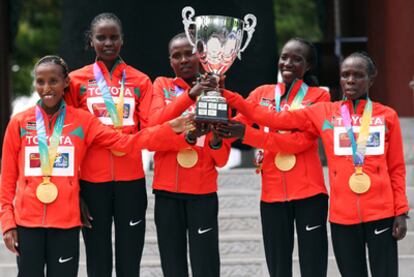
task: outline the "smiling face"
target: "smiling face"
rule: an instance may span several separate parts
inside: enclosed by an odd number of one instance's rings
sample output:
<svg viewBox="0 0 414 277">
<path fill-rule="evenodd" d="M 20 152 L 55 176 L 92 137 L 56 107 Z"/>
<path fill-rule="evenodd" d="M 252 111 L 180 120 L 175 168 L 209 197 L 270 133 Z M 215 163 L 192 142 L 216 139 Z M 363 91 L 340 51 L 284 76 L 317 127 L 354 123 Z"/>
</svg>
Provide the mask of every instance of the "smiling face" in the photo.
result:
<svg viewBox="0 0 414 277">
<path fill-rule="evenodd" d="M 373 83 L 373 78 L 369 75 L 367 62 L 361 57 L 354 56 L 345 59 L 342 64 L 340 70 L 340 83 L 342 90 L 344 94 L 348 99 L 355 100 L 368 93 L 369 89 Z"/>
<path fill-rule="evenodd" d="M 113 20 L 108 19 L 104 19 L 97 22 L 94 26 L 92 30 L 91 37 L 91 46 L 94 48 L 97 58 L 103 61 L 106 65 L 113 64 L 115 60 L 119 55 L 123 42 L 121 28 L 118 23 Z"/>
<path fill-rule="evenodd" d="M 176 76 L 180 77 L 186 81 L 190 86 L 192 81 L 196 79 L 196 77 L 199 72 L 199 60 L 196 54 L 192 54 L 193 48 L 190 44 L 186 38 L 177 38 L 171 42 L 169 51 L 170 55 L 170 64 Z"/>
<path fill-rule="evenodd" d="M 309 55 L 307 46 L 300 42 L 295 40 L 291 40 L 286 43 L 283 48 L 278 62 L 278 67 L 282 77 L 284 84 L 290 84 L 296 79 L 303 79 L 304 74 L 311 68 L 307 61 L 307 55 Z"/>
<path fill-rule="evenodd" d="M 58 110 L 61 100 L 62 100 L 65 88 L 69 85 L 69 78 L 64 76 L 62 66 L 52 63 L 42 63 L 35 68 L 35 88 L 42 102 L 42 106 L 48 114 L 52 114 Z"/>
</svg>

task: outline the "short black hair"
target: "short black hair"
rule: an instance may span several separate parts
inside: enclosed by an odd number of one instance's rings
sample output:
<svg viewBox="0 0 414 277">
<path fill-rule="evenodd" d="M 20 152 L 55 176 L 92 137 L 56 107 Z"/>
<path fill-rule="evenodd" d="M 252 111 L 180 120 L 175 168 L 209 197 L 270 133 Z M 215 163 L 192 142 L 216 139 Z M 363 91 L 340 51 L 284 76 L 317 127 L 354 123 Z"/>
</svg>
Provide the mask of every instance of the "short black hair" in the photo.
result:
<svg viewBox="0 0 414 277">
<path fill-rule="evenodd" d="M 188 39 L 185 33 L 183 32 L 177 34 L 171 38 L 168 44 L 168 51 L 169 53 L 173 42 L 176 40 L 183 39 L 188 40 Z"/>
<path fill-rule="evenodd" d="M 361 51 L 357 51 L 359 52 L 354 52 L 352 53 L 344 59 L 344 61 L 349 58 L 359 58 L 363 59 L 366 63 L 367 67 L 367 72 L 370 78 L 371 77 L 375 77 L 377 74 L 377 68 L 374 62 L 367 52 Z"/>
</svg>

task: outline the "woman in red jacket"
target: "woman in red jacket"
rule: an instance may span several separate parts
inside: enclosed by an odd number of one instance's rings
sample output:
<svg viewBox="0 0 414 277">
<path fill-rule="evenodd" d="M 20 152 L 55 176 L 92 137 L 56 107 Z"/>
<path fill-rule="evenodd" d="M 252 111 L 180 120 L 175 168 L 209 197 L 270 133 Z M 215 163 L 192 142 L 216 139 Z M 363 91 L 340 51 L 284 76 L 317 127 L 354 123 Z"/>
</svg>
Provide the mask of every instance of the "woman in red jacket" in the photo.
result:
<svg viewBox="0 0 414 277">
<path fill-rule="evenodd" d="M 225 137 L 235 137 L 240 138 L 241 134 L 246 133 L 243 143 L 259 148 L 264 148 L 264 156 L 261 151 L 256 161 L 262 175 L 261 215 L 264 246 L 269 274 L 273 277 L 292 276 L 292 255 L 294 243 L 294 226 L 295 222 L 298 240 L 301 276 L 323 277 L 327 274 L 327 234 L 326 225 L 328 205 L 328 197 L 324 182 L 322 168 L 318 153 L 318 145 L 316 136 L 308 136 L 298 132 L 284 135 L 285 142 L 277 144 L 264 144 L 262 139 L 276 135 L 279 131 L 266 125 L 260 125 L 260 131 L 250 126 L 254 123 L 248 118 L 239 114 L 235 119 L 241 123 L 230 123 L 228 128 L 222 127 L 226 130 Z M 327 91 L 318 87 L 316 78 L 312 73 L 317 60 L 315 47 L 309 42 L 300 38 L 292 38 L 283 46 L 278 63 L 283 82 L 275 84 L 261 86 L 252 91 L 247 99 L 248 102 L 257 104 L 265 108 L 270 112 L 275 113 L 286 110 L 301 109 L 318 102 L 329 101 L 330 97 Z"/>
<path fill-rule="evenodd" d="M 137 159 L 126 153 L 110 151 L 97 145 L 89 148 L 82 166 L 80 175 L 81 195 L 88 207 L 93 220 L 92 227 L 83 229 L 83 233 L 87 256 L 87 269 L 89 277 L 107 277 L 112 276 L 112 221 L 115 225 L 115 263 L 117 276 L 136 276 L 140 270 L 140 264 L 144 243 L 146 224 L 145 217 L 147 205 L 147 195 L 141 153 Z M 121 21 L 113 13 L 103 13 L 96 16 L 91 23 L 89 37 L 91 47 L 96 51 L 96 62 L 70 73 L 70 91 L 64 96 L 68 103 L 78 108 L 84 109 L 94 115 L 104 124 L 113 128 L 119 132 L 133 134 L 146 127 L 147 123 L 152 91 L 152 84 L 148 76 L 125 63 L 119 55 L 124 41 Z"/>
<path fill-rule="evenodd" d="M 59 56 L 46 56 L 38 61 L 34 70 L 35 78 L 34 83 L 41 100 L 38 104 L 14 116 L 9 123 L 6 131 L 3 145 L 0 196 L 1 213 L 0 218 L 4 241 L 7 248 L 18 256 L 19 277 L 42 277 L 47 266 L 47 276 L 77 276 L 79 253 L 79 232 L 80 222 L 78 172 L 88 147 L 95 144 L 105 148 L 111 148 L 121 151 L 136 153 L 145 147 L 154 150 L 164 150 L 171 149 L 171 139 L 175 140 L 178 148 L 187 145 L 183 139 L 179 140 L 173 131 L 178 132 L 183 131 L 182 124 L 176 120 L 171 126 L 158 126 L 146 129 L 133 135 L 123 135 L 101 124 L 98 119 L 89 113 L 66 105 L 62 98 L 69 81 L 66 63 Z"/>
<path fill-rule="evenodd" d="M 299 129 L 315 136 L 321 136 L 328 160 L 330 184 L 330 216 L 332 239 L 335 255 L 341 275 L 347 277 L 368 276 L 366 261 L 366 246 L 367 246 L 372 277 L 384 276 L 391 277 L 398 276 L 397 240 L 402 239 L 407 232 L 406 219 L 409 208 L 406 195 L 405 170 L 400 124 L 397 113 L 391 108 L 370 100 L 368 92 L 376 75 L 376 68 L 370 57 L 362 53 L 353 53 L 344 60 L 340 68 L 340 82 L 344 97 L 343 101 L 319 103 L 299 111 L 287 111 L 279 113 L 271 113 L 257 105 L 246 102 L 238 95 L 227 91 L 223 93 L 231 105 L 254 122 L 282 130 Z M 281 135 L 272 138 L 273 142 L 282 142 Z M 265 144 L 270 140 L 265 139 Z"/>
<path fill-rule="evenodd" d="M 210 131 L 208 126 L 200 126 L 196 130 L 187 135 L 187 141 L 193 145 L 189 148 L 181 151 L 157 151 L 154 158 L 155 162 L 153 189 L 155 196 L 155 222 L 163 272 L 166 277 L 179 277 L 188 276 L 187 253 L 187 233 L 189 241 L 192 276 L 204 276 L 213 277 L 220 276 L 220 264 L 218 242 L 218 223 L 217 172 L 216 167 L 221 167 L 225 165 L 229 155 L 230 147 L 229 142 L 223 141 Z M 175 78 L 159 77 L 154 82 L 154 88 L 150 124 L 159 124 L 183 114 L 194 112 L 196 98 L 205 90 L 214 89 L 217 85 L 217 80 L 210 76 L 202 76 L 200 82 L 196 82 L 199 75 L 199 61 L 185 35 L 181 33 L 172 38 L 169 44 L 170 64 L 176 76 Z"/>
</svg>

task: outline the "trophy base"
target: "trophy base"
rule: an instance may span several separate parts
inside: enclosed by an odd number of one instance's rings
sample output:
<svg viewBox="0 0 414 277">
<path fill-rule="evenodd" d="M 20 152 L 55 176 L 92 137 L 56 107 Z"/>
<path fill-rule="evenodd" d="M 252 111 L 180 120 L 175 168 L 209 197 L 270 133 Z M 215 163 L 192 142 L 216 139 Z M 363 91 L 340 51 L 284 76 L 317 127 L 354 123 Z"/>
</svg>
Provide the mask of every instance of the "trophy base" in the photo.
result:
<svg viewBox="0 0 414 277">
<path fill-rule="evenodd" d="M 206 96 L 201 96 L 198 100 L 196 104 L 195 118 L 193 119 L 197 122 L 214 123 L 226 123 L 229 121 L 228 116 L 228 105 L 224 97 L 220 96 L 212 96 L 208 95 Z"/>
</svg>

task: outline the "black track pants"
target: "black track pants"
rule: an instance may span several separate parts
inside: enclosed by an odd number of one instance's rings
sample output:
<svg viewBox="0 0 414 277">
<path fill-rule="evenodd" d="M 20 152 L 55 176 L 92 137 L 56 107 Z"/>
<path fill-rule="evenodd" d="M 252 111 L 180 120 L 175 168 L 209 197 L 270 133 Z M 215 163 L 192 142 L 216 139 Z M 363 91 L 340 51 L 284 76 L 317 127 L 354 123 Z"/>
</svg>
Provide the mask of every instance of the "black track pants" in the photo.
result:
<svg viewBox="0 0 414 277">
<path fill-rule="evenodd" d="M 292 256 L 294 244 L 294 225 L 295 221 L 298 239 L 298 245 L 300 269 L 302 277 L 326 277 L 327 271 L 327 234 L 326 225 L 328 205 L 328 197 L 324 194 L 320 194 L 315 196 L 303 199 L 286 202 L 275 202 L 271 203 L 261 202 L 261 214 L 264 245 L 265 252 L 268 269 L 271 277 L 292 277 Z"/>
<path fill-rule="evenodd" d="M 131 181 L 122 181 L 103 183 L 91 183 L 81 180 L 81 195 L 88 206 L 90 213 L 93 218 L 91 229 L 83 228 L 83 235 L 86 248 L 87 267 L 88 277 L 112 277 L 112 223 L 114 220 L 115 230 L 115 264 L 117 277 L 135 277 L 140 275 L 140 265 L 145 237 L 145 232 L 146 224 L 145 217 L 147 205 L 147 196 L 145 184 L 145 178 L 137 180 Z"/>
</svg>

